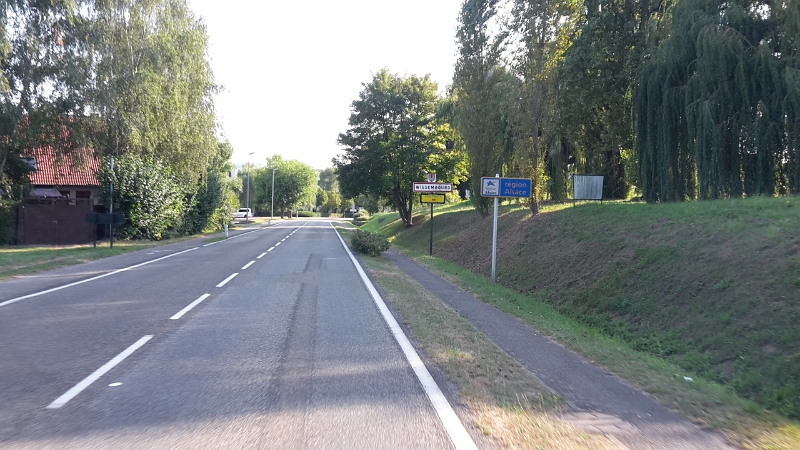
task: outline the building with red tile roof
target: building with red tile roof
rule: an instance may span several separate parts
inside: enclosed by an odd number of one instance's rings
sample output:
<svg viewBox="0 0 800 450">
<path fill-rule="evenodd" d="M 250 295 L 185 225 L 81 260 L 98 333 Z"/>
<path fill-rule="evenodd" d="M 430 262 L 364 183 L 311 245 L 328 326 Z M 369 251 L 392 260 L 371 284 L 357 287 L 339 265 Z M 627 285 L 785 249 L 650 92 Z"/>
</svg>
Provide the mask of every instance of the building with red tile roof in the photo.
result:
<svg viewBox="0 0 800 450">
<path fill-rule="evenodd" d="M 54 191 L 59 193 L 61 197 L 73 199 L 77 198 L 94 199 L 93 204 L 99 204 L 101 187 L 98 177 L 100 169 L 100 160 L 92 149 L 84 148 L 76 149 L 64 155 L 58 154 L 52 147 L 48 146 L 27 151 L 23 156 L 29 160 L 36 170 L 29 175 L 33 195 L 43 197 L 51 197 L 55 195 Z"/>
</svg>

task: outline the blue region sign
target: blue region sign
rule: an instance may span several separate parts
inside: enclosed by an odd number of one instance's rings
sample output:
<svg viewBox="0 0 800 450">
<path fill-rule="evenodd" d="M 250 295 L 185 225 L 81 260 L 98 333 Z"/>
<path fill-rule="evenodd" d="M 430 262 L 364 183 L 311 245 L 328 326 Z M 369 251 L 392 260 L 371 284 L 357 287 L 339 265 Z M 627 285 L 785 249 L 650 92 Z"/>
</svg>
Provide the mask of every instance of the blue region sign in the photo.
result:
<svg viewBox="0 0 800 450">
<path fill-rule="evenodd" d="M 531 179 L 511 178 L 484 177 L 482 180 L 482 196 L 487 197 L 500 197 L 523 198 L 527 198 L 531 197 L 531 188 L 532 184 Z"/>
</svg>

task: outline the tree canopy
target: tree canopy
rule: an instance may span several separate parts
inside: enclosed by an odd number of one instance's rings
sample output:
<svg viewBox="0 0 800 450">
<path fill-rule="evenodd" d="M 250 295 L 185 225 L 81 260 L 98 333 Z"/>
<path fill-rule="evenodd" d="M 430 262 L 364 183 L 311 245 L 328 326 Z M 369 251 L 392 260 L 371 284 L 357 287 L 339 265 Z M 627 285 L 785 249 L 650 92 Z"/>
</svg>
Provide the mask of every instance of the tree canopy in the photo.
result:
<svg viewBox="0 0 800 450">
<path fill-rule="evenodd" d="M 436 111 L 439 100 L 436 84 L 427 76 L 421 78 L 416 76 L 401 77 L 383 69 L 375 74 L 369 83 L 364 84 L 358 99 L 352 102 L 348 131 L 339 134 L 338 143 L 343 147 L 344 153 L 332 161 L 337 170 L 340 189 L 344 197 L 354 197 L 363 194 L 386 198 L 399 212 L 405 226 L 412 226 L 413 182 L 423 181 L 426 171 L 436 171 L 433 156 L 446 150 L 444 135 L 436 118 Z M 453 173 L 438 173 L 438 179 L 446 182 Z"/>
<path fill-rule="evenodd" d="M 271 211 L 272 201 L 272 195 L 273 167 L 278 169 L 274 174 L 274 202 L 276 210 L 280 212 L 281 218 L 287 211 L 291 215 L 291 210 L 303 205 L 315 205 L 316 199 L 318 174 L 316 170 L 298 160 L 285 160 L 279 155 L 274 155 L 268 159 L 268 167 L 255 169 L 251 175 L 251 182 L 254 186 L 255 196 L 254 202 L 261 211 Z"/>
</svg>

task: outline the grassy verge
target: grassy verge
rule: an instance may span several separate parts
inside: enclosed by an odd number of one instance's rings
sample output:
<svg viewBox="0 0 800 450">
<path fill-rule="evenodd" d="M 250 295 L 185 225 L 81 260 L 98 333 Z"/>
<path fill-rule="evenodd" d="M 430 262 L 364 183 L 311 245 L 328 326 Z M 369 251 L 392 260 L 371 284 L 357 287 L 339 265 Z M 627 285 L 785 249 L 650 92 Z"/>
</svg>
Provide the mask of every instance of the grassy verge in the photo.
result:
<svg viewBox="0 0 800 450">
<path fill-rule="evenodd" d="M 109 248 L 108 244 L 100 245 L 96 248 L 91 245 L 63 246 L 55 247 L 0 247 L 0 279 L 7 279 L 15 276 L 26 275 L 34 273 L 82 263 L 106 257 L 113 256 L 156 246 L 164 243 L 117 241 L 113 249 Z"/>
<path fill-rule="evenodd" d="M 12 246 L 0 247 L 0 280 L 83 263 L 103 258 L 145 249 L 202 237 L 202 236 L 190 236 L 158 241 L 115 241 L 113 250 L 109 245 L 107 241 L 100 243 L 95 248 L 92 244 L 67 246 L 48 246 L 20 247 Z M 221 237 L 207 238 L 204 242 L 212 242 L 225 239 Z"/>
<path fill-rule="evenodd" d="M 427 257 L 429 229 L 421 219 L 408 231 L 392 215 L 361 227 L 383 233 L 397 246 L 491 304 L 521 319 L 630 382 L 700 424 L 723 431 L 730 439 L 746 448 L 798 448 L 800 425 L 764 408 L 769 399 L 761 395 L 762 405 L 738 397 L 735 389 L 745 392 L 778 392 L 774 398 L 800 401 L 791 391 L 799 385 L 786 380 L 796 371 L 798 306 L 790 298 L 799 298 L 800 271 L 797 198 L 701 202 L 673 205 L 615 204 L 548 207 L 536 218 L 524 209 L 505 204 L 501 209 L 498 251 L 498 286 L 487 281 L 491 251 L 491 221 L 456 205 L 436 210 L 434 253 L 445 260 Z M 786 385 L 784 396 L 773 386 Z"/>
<path fill-rule="evenodd" d="M 362 262 L 366 270 L 373 276 L 386 299 L 401 315 L 413 338 L 426 354 L 460 390 L 462 400 L 469 409 L 475 423 L 482 433 L 504 448 L 569 449 L 618 449 L 616 444 L 603 436 L 590 434 L 558 419 L 562 406 L 561 400 L 555 396 L 532 374 L 499 348 L 469 322 L 395 267 L 388 259 L 381 257 L 362 257 Z M 350 237 L 343 231 L 346 241 Z"/>
</svg>

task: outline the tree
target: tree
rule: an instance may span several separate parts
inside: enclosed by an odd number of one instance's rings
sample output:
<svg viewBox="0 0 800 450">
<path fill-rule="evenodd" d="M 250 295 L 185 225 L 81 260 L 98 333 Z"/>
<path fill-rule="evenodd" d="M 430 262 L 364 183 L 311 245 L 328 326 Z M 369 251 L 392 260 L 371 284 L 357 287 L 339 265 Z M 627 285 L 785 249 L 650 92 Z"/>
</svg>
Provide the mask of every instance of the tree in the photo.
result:
<svg viewBox="0 0 800 450">
<path fill-rule="evenodd" d="M 207 164 L 217 151 L 217 144 L 212 96 L 217 90 L 207 58 L 208 39 L 204 25 L 193 16 L 184 0 L 123 0 L 113 1 L 95 0 L 87 12 L 92 24 L 89 40 L 92 88 L 89 96 L 91 109 L 100 121 L 96 146 L 112 156 L 133 153 L 147 159 L 156 157 L 168 165 L 184 187 L 191 189 L 206 175 Z"/>
<path fill-rule="evenodd" d="M 322 207 L 327 201 L 328 193 L 324 190 L 319 187 L 317 188 L 315 206 L 318 208 Z"/>
<path fill-rule="evenodd" d="M 412 226 L 413 182 L 422 180 L 431 163 L 431 156 L 444 150 L 443 136 L 438 126 L 435 115 L 438 101 L 437 86 L 428 76 L 421 78 L 413 75 L 405 78 L 389 73 L 386 68 L 373 75 L 372 81 L 364 86 L 357 100 L 352 103 L 348 131 L 339 135 L 338 143 L 344 147 L 344 153 L 332 160 L 338 172 L 338 180 L 342 194 L 347 197 L 355 197 L 360 194 L 372 195 L 385 198 L 397 209 L 405 227 Z M 441 179 L 446 180 L 450 174 L 442 174 Z"/>
<path fill-rule="evenodd" d="M 167 231 L 179 225 L 184 210 L 183 197 L 179 186 L 168 167 L 158 160 L 154 159 L 147 160 L 133 154 L 127 154 L 116 159 L 113 171 L 108 163 L 103 164 L 101 178 L 106 202 L 113 202 L 115 212 L 125 215 L 126 223 L 120 230 L 120 236 L 135 239 L 159 240 L 165 238 Z M 110 187 L 113 183 L 114 188 L 113 197 L 111 197 Z"/>
<path fill-rule="evenodd" d="M 585 7 L 577 20 L 576 27 L 579 31 L 570 43 L 558 65 L 559 93 L 556 103 L 557 132 L 563 142 L 562 147 L 567 153 L 560 163 L 573 163 L 572 172 L 583 174 L 605 175 L 605 198 L 625 198 L 632 184 L 637 184 L 637 171 L 633 150 L 632 115 L 632 99 L 633 83 L 644 43 L 644 32 L 642 18 L 647 16 L 648 3 L 637 0 L 617 0 L 600 2 L 593 0 L 584 2 Z"/>
<path fill-rule="evenodd" d="M 800 128 L 797 124 L 800 99 L 800 62 L 797 45 L 800 5 L 796 2 L 773 2 L 765 0 L 685 0 L 667 5 L 651 19 L 647 57 L 639 71 L 634 100 L 636 138 L 645 200 L 653 202 L 736 197 L 800 191 Z"/>
<path fill-rule="evenodd" d="M 317 186 L 317 172 L 309 166 L 297 160 L 284 160 L 278 155 L 273 155 L 268 161 L 268 167 L 254 171 L 251 175 L 251 182 L 255 187 L 255 199 L 250 198 L 263 210 L 270 210 L 272 199 L 272 179 L 273 173 L 272 168 L 278 168 L 274 175 L 274 185 L 275 189 L 274 200 L 275 206 L 280 212 L 282 218 L 287 211 L 291 219 L 291 210 L 302 204 L 311 204 L 315 202 Z"/>
<path fill-rule="evenodd" d="M 332 167 L 321 170 L 319 174 L 319 181 L 318 183 L 319 187 L 325 191 L 331 191 L 338 192 L 339 188 L 336 173 L 336 169 Z"/>
<path fill-rule="evenodd" d="M 469 175 L 472 185 L 472 202 L 481 214 L 488 215 L 490 199 L 477 195 L 480 177 L 502 174 L 502 167 L 511 143 L 507 112 L 497 106 L 509 98 L 510 93 L 497 86 L 507 73 L 500 65 L 504 33 L 494 37 L 489 33 L 490 25 L 497 15 L 497 0 L 464 1 L 460 14 L 457 35 L 459 46 L 459 57 L 455 69 L 452 94 L 450 100 L 453 104 L 453 122 L 464 142 L 469 162 Z"/>
<path fill-rule="evenodd" d="M 325 204 L 323 205 L 323 209 L 326 214 L 337 213 L 342 206 L 342 199 L 338 192 L 328 191 L 327 196 Z"/>
<path fill-rule="evenodd" d="M 31 170 L 21 157 L 27 150 L 50 145 L 59 155 L 86 145 L 90 125 L 83 119 L 85 108 L 85 88 L 89 74 L 85 58 L 86 42 L 82 38 L 86 30 L 86 20 L 78 11 L 88 2 L 44 2 L 29 0 L 15 0 L 0 3 L 0 127 L 0 191 L 5 191 L 7 195 L 15 191 L 10 185 L 25 183 Z"/>
</svg>

